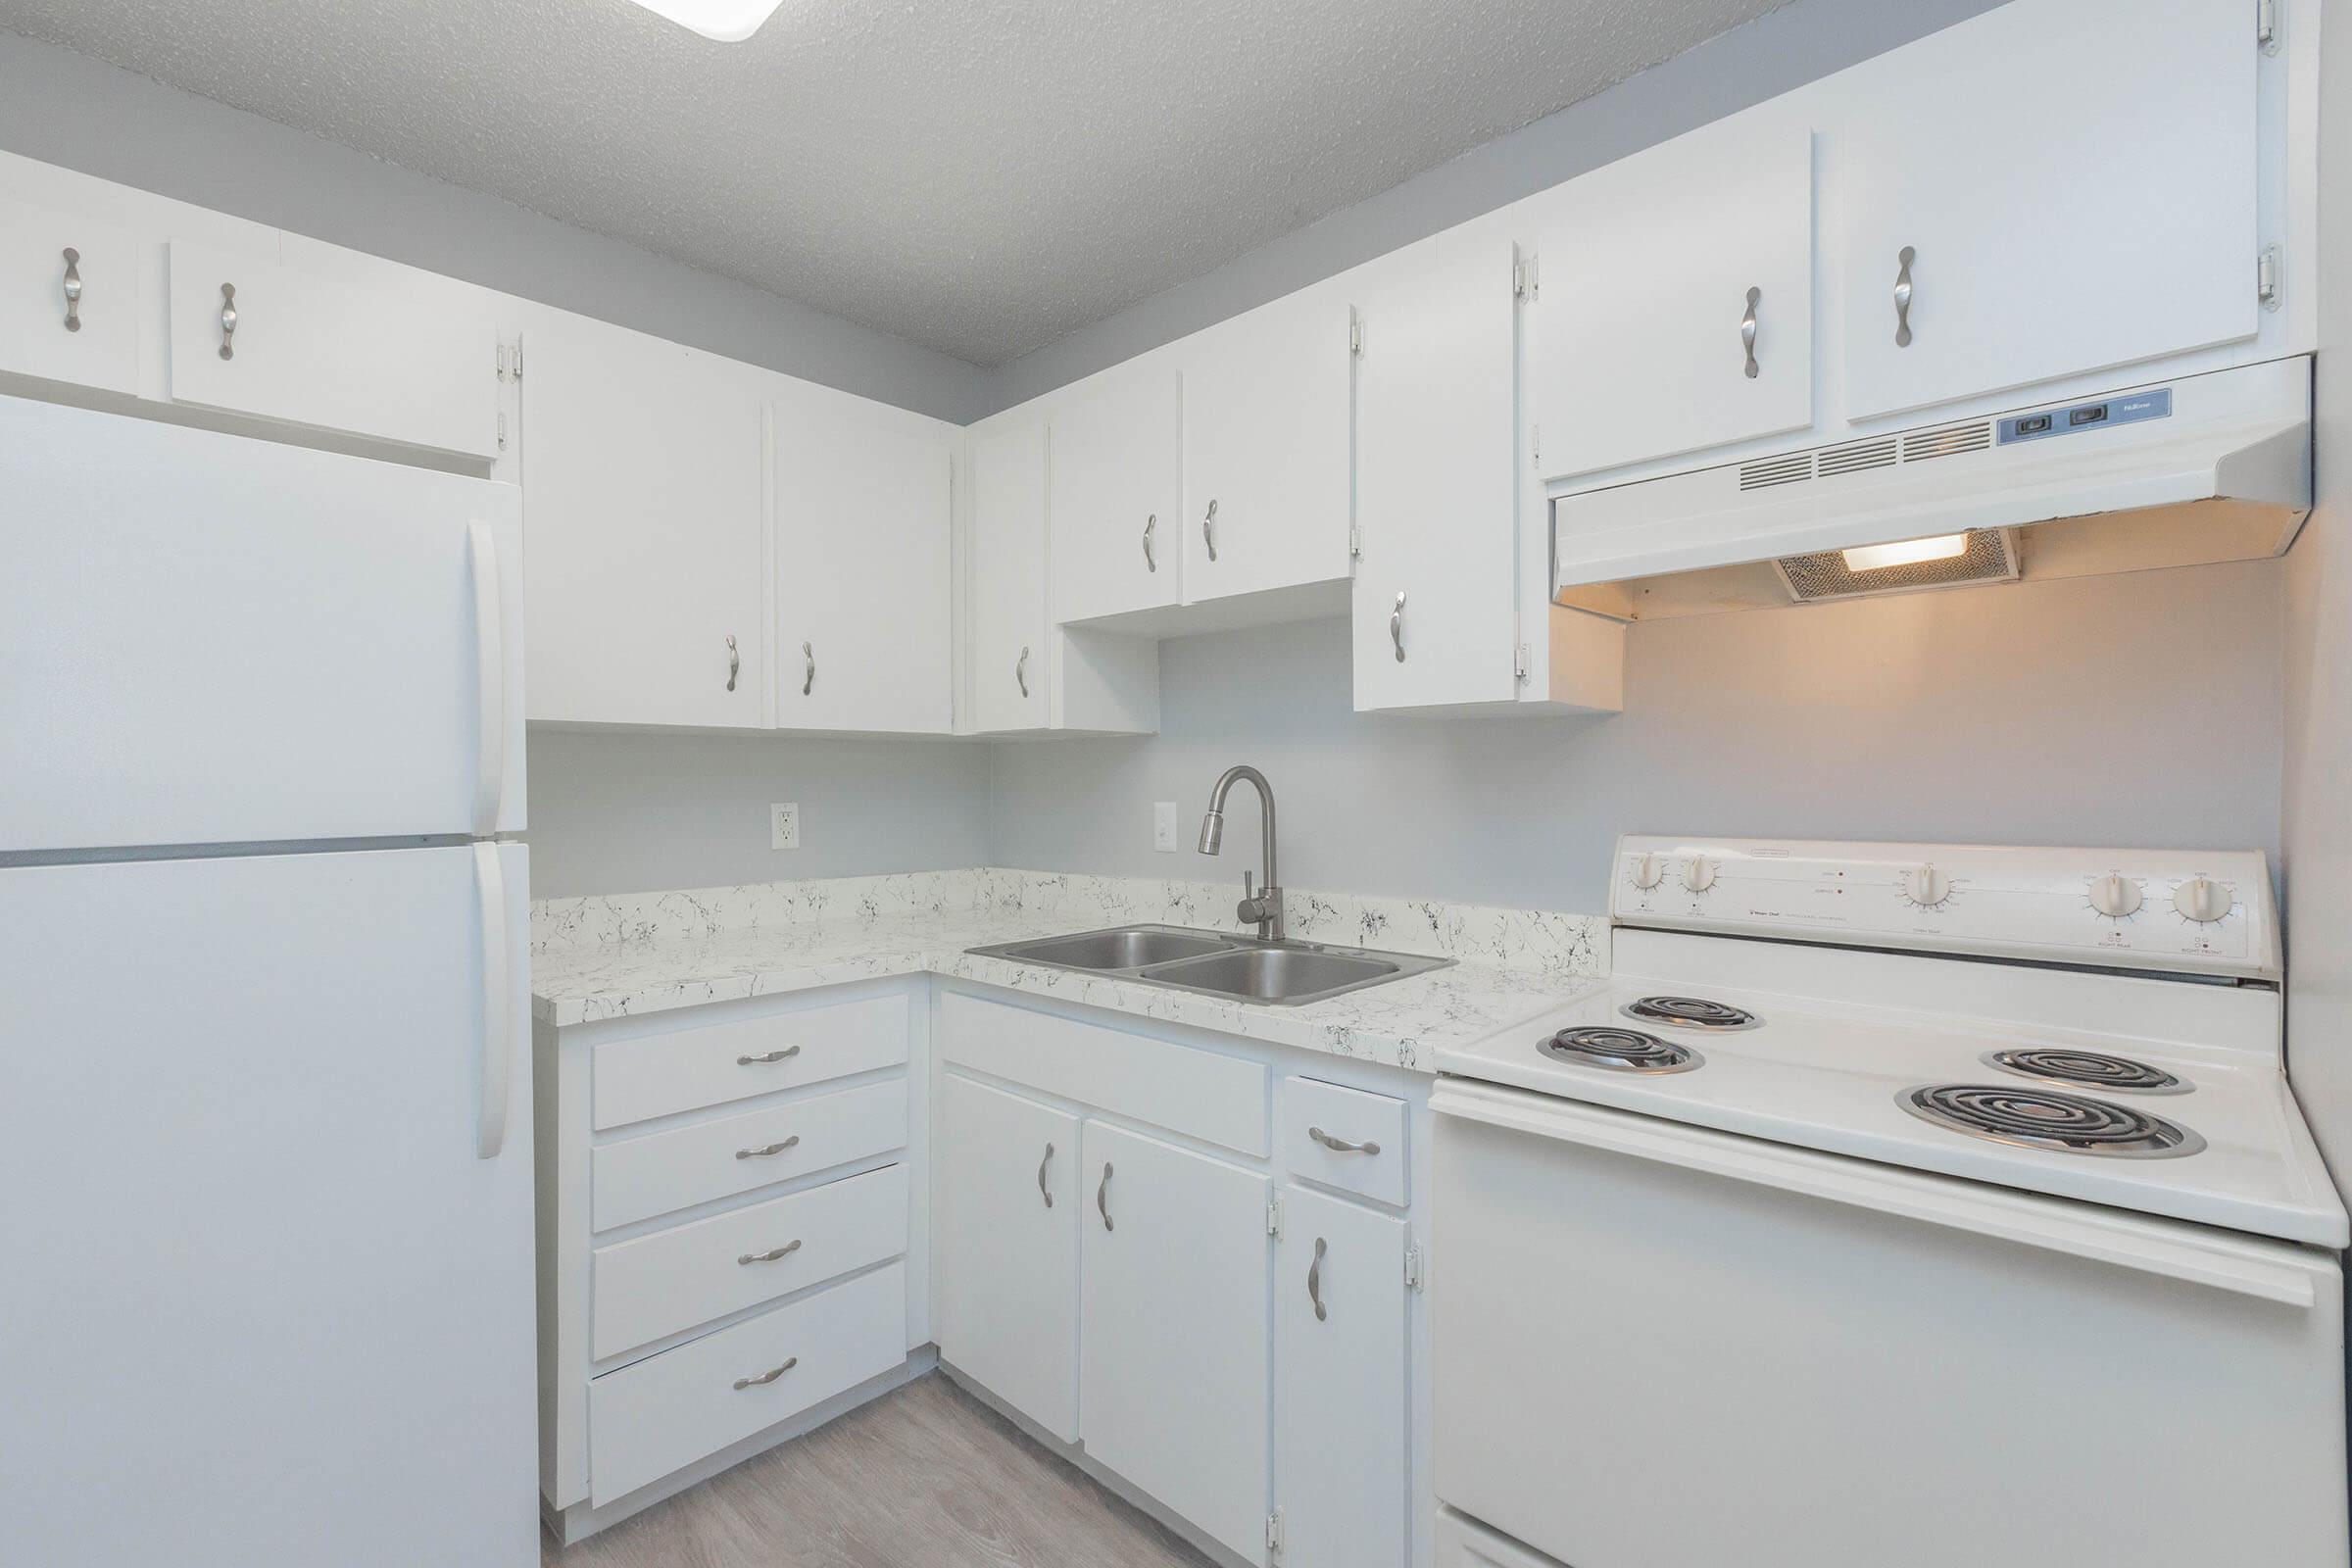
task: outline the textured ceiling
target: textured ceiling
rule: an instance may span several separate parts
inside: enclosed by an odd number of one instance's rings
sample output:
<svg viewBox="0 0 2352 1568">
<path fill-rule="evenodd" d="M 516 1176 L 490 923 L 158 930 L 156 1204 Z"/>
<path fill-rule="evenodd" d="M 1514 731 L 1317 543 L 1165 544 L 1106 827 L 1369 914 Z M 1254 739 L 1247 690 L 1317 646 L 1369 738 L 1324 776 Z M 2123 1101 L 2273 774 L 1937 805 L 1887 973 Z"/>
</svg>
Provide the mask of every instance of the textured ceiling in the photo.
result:
<svg viewBox="0 0 2352 1568">
<path fill-rule="evenodd" d="M 623 0 L 0 0 L 0 26 L 87 53 L 174 85 L 987 366 L 1003 362 L 1592 93 L 1780 4 L 1782 0 L 791 0 L 750 43 L 713 45 Z"/>
</svg>

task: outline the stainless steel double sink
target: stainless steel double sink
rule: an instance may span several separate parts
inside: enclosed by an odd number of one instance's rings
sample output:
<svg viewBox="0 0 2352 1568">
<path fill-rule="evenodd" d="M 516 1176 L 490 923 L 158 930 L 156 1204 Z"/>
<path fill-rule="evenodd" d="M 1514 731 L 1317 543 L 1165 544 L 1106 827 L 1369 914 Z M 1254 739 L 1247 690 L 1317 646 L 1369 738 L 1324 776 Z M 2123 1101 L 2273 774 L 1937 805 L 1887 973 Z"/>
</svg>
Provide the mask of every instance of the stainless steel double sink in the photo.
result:
<svg viewBox="0 0 2352 1568">
<path fill-rule="evenodd" d="M 1273 942 L 1248 936 L 1154 924 L 1135 924 L 1077 934 L 1027 940 L 971 949 L 973 955 L 1125 979 L 1186 992 L 1273 1005 L 1299 1005 L 1449 965 L 1453 959 L 1292 941 Z"/>
</svg>

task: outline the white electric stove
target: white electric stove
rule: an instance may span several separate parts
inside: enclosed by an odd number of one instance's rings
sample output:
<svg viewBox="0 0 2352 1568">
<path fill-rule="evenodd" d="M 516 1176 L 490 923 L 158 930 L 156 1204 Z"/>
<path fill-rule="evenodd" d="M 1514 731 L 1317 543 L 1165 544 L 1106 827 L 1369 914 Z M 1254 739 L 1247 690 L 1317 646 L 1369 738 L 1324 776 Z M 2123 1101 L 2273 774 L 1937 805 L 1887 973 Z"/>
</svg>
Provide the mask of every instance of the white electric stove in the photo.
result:
<svg viewBox="0 0 2352 1568">
<path fill-rule="evenodd" d="M 1848 1565 L 2347 1563 L 2341 1252 L 2352 1231 L 2282 1073 L 2278 947 L 2267 867 L 2260 855 L 1635 838 L 1619 846 L 1611 978 L 1534 1024 L 1440 1055 L 1436 1159 L 1437 1468 L 1446 1561 L 1611 1568 L 1671 1563 Z"/>
</svg>

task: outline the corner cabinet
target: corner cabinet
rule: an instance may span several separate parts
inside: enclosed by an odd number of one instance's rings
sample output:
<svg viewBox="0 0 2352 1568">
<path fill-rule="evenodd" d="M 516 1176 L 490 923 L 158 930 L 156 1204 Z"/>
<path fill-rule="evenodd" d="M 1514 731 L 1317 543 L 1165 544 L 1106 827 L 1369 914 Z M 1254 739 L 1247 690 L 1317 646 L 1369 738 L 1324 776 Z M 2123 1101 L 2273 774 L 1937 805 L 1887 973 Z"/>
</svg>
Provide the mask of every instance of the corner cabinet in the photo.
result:
<svg viewBox="0 0 2352 1568">
<path fill-rule="evenodd" d="M 769 402 L 777 666 L 775 716 L 778 727 L 804 730 L 947 734 L 953 730 L 953 475 L 962 431 L 943 422 L 796 381 Z"/>
<path fill-rule="evenodd" d="M 767 661 L 761 400 L 751 378 L 710 356 L 581 317 L 550 312 L 535 315 L 526 332 L 529 363 L 523 397 L 522 475 L 527 556 L 528 716 L 533 720 L 755 729 L 763 727 Z"/>
<path fill-rule="evenodd" d="M 1108 370 L 1054 394 L 1050 401 L 1053 453 L 1051 491 L 1051 611 L 1056 622 L 1080 622 L 1171 607 L 1181 602 L 1183 581 L 1184 428 L 1182 376 L 1171 354 L 1157 353 Z"/>
<path fill-rule="evenodd" d="M 1033 410 L 1018 410 L 969 428 L 967 459 L 971 477 L 968 673 L 971 728 L 980 733 L 1041 730 L 1048 727 L 1049 634 L 1047 573 L 1048 433 L 1044 419 Z"/>
</svg>

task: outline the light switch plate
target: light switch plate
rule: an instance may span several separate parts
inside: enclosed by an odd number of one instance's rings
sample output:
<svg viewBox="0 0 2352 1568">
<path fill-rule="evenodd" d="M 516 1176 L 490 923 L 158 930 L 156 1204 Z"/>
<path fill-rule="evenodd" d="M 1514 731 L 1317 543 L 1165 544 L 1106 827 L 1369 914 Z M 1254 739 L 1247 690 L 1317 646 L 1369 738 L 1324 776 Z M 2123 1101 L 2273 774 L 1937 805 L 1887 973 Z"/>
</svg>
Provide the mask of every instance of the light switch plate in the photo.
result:
<svg viewBox="0 0 2352 1568">
<path fill-rule="evenodd" d="M 1176 853 L 1178 849 L 1177 832 L 1177 807 L 1175 802 L 1156 802 L 1153 807 L 1153 850 L 1163 853 Z"/>
<path fill-rule="evenodd" d="M 800 824 L 797 803 L 771 804 L 771 849 L 780 851 L 797 850 L 800 846 Z"/>
</svg>

